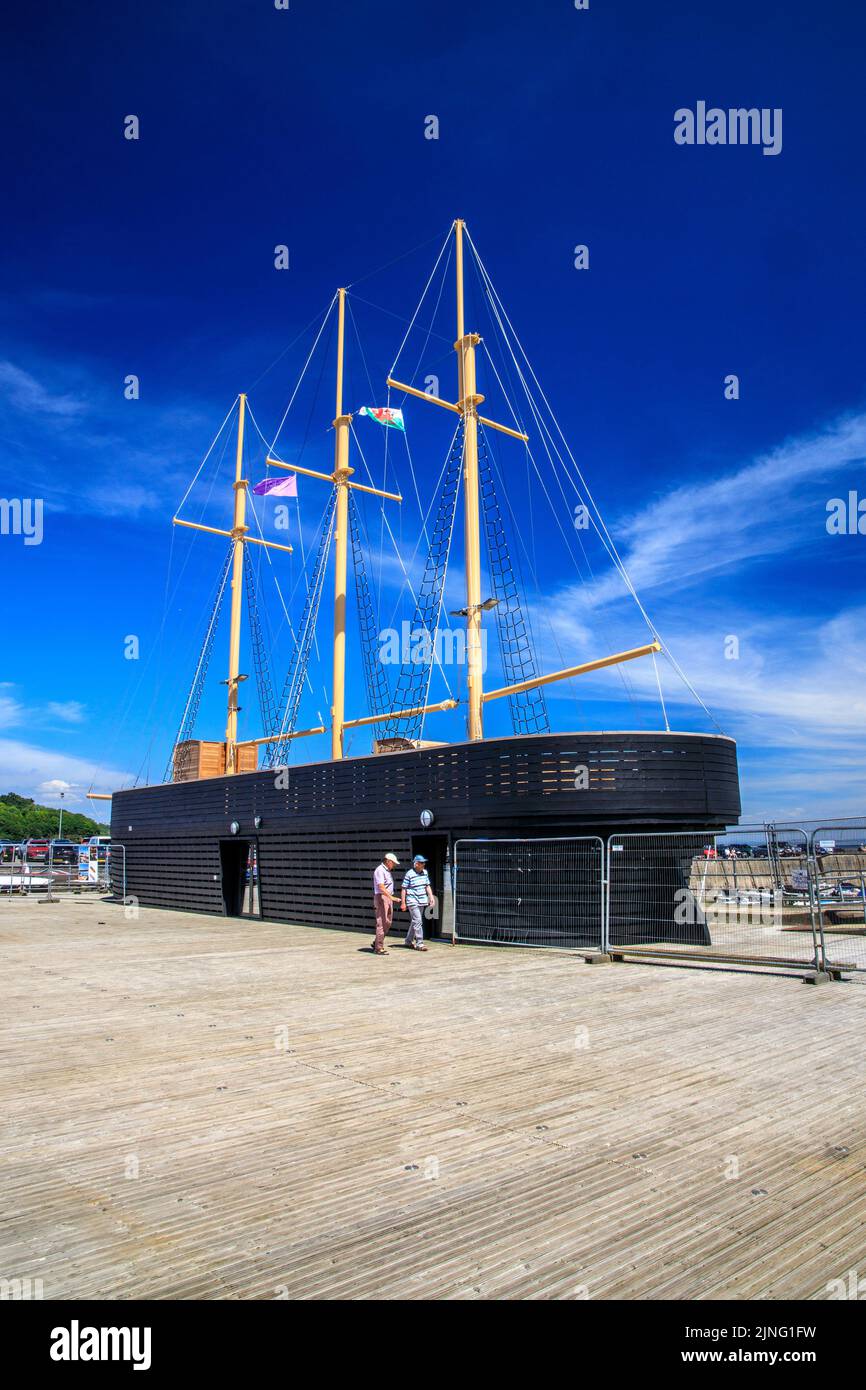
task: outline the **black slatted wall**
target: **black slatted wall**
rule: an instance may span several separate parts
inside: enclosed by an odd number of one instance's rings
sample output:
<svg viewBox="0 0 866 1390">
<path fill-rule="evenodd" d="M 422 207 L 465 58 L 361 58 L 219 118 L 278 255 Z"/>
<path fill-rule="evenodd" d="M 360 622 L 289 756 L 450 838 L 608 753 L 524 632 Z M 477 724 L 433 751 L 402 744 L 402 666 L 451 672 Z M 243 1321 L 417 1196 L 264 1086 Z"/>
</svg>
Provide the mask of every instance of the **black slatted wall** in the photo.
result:
<svg viewBox="0 0 866 1390">
<path fill-rule="evenodd" d="M 270 770 L 230 777 L 136 789 L 114 794 L 111 837 L 127 847 L 127 890 L 143 904 L 222 913 L 219 844 L 237 821 L 240 836 L 256 839 L 263 917 L 274 920 L 369 929 L 372 913 L 371 872 L 385 850 L 392 849 L 407 865 L 422 809 L 435 813 L 434 830 L 452 837 L 603 834 L 615 829 L 708 829 L 736 824 L 740 810 L 736 747 L 730 739 L 686 735 L 613 733 L 527 736 L 299 766 L 282 775 Z M 589 787 L 575 787 L 576 770 L 588 768 Z"/>
</svg>

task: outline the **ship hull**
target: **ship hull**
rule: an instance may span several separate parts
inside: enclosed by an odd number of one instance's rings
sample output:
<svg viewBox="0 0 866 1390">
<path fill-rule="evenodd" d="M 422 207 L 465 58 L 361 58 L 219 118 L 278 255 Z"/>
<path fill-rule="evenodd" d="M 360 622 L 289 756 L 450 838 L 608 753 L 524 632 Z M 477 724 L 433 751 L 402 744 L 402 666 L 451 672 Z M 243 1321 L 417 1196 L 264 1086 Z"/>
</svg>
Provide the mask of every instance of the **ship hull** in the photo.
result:
<svg viewBox="0 0 866 1390">
<path fill-rule="evenodd" d="M 385 851 L 394 851 L 406 868 L 415 852 L 427 855 L 437 893 L 450 900 L 455 846 L 460 840 L 608 836 L 616 832 L 719 830 L 736 823 L 740 813 L 736 744 L 728 738 L 686 734 L 606 732 L 520 736 L 441 746 L 120 791 L 113 797 L 112 828 L 114 885 L 140 904 L 246 918 L 238 887 L 239 864 L 254 860 L 257 891 L 254 916 L 290 923 L 370 931 L 372 920 L 371 874 Z M 451 929 L 447 911 L 428 927 L 428 934 Z"/>
</svg>

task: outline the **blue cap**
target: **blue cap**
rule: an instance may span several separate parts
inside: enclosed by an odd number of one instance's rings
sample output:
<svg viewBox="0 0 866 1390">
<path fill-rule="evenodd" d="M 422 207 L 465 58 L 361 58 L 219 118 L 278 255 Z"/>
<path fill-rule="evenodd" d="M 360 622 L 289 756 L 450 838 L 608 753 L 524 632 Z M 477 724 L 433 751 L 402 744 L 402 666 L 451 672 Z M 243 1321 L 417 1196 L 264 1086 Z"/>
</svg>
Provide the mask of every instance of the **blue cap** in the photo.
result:
<svg viewBox="0 0 866 1390">
<path fill-rule="evenodd" d="M 427 860 L 423 855 L 418 854 L 413 856 L 413 862 L 420 862 L 426 864 Z"/>
</svg>

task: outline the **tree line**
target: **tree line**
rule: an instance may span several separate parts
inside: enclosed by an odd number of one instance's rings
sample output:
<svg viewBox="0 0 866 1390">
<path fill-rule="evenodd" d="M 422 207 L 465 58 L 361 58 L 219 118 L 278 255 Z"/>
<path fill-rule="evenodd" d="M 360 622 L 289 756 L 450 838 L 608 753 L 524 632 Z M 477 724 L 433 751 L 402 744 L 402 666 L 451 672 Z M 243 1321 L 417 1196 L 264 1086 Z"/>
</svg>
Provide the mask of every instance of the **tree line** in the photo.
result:
<svg viewBox="0 0 866 1390">
<path fill-rule="evenodd" d="M 7 792 L 0 799 L 0 839 L 18 841 L 29 839 L 51 839 L 57 836 L 59 817 L 59 807 L 49 807 L 37 804 L 31 799 L 12 792 Z M 80 840 L 96 835 L 107 835 L 110 827 L 81 813 L 69 811 L 64 808 L 62 822 L 63 839 Z"/>
</svg>

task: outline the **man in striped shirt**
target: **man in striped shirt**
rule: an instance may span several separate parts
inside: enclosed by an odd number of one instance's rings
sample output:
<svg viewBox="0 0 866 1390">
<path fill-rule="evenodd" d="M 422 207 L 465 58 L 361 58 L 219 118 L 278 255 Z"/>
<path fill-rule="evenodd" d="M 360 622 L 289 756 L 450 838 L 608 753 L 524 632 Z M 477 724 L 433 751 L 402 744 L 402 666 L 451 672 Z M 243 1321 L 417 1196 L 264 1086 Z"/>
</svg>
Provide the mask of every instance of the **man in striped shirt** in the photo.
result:
<svg viewBox="0 0 866 1390">
<path fill-rule="evenodd" d="M 428 949 L 424 943 L 422 914 L 425 907 L 434 908 L 435 900 L 426 869 L 426 860 L 424 856 L 416 855 L 413 861 L 413 868 L 406 873 L 403 879 L 401 891 L 401 910 L 410 912 L 410 923 L 404 945 L 424 952 Z"/>
</svg>

